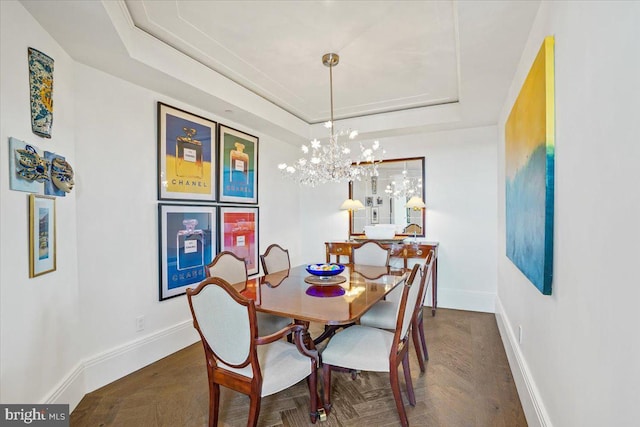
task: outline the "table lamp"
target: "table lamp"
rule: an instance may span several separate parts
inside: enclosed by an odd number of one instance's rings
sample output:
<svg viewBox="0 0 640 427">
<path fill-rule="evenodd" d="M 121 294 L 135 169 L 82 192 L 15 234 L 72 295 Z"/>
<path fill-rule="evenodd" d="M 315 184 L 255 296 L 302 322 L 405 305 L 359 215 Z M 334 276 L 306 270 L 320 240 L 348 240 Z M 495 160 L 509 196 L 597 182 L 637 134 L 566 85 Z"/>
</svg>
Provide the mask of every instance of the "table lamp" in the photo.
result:
<svg viewBox="0 0 640 427">
<path fill-rule="evenodd" d="M 365 208 L 363 204 L 359 200 L 347 199 L 342 203 L 341 207 L 340 205 L 340 210 L 346 210 L 350 212 L 350 213 L 355 211 L 360 210 Z M 351 235 L 349 232 L 347 241 L 351 241 Z"/>
<path fill-rule="evenodd" d="M 408 208 L 415 210 L 413 211 L 418 211 L 425 208 L 426 206 L 424 202 L 421 197 L 417 196 L 412 196 L 406 204 L 405 207 Z M 417 231 L 415 227 L 414 228 L 414 242 L 417 242 Z M 423 225 L 423 230 L 424 228 L 424 223 Z"/>
</svg>

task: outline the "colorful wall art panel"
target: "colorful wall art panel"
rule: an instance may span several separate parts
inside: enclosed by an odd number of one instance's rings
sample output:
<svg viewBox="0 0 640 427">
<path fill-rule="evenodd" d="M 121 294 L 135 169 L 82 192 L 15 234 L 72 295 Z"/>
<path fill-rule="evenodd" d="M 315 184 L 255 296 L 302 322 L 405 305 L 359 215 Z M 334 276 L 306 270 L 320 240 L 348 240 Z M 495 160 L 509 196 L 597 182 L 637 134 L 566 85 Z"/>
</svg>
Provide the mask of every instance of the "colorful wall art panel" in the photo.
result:
<svg viewBox="0 0 640 427">
<path fill-rule="evenodd" d="M 224 202 L 245 203 L 257 203 L 258 199 L 257 192 L 258 166 L 258 138 L 231 128 L 221 125 L 219 131 L 220 137 L 219 152 L 220 158 L 220 201 Z"/>
<path fill-rule="evenodd" d="M 554 38 L 550 35 L 545 40 L 531 68 L 512 109 L 505 125 L 506 205 L 506 248 L 507 256 L 544 295 L 551 295 L 553 255 L 554 179 Z"/>
<path fill-rule="evenodd" d="M 28 48 L 29 81 L 30 83 L 30 101 L 32 128 L 33 133 L 42 137 L 51 138 L 53 118 L 53 82 L 54 60 L 45 54 L 33 48 Z"/>
<path fill-rule="evenodd" d="M 248 274 L 251 275 L 259 273 L 259 269 L 258 258 L 259 254 L 258 233 L 258 207 L 220 207 L 221 223 L 221 241 L 220 250 L 233 252 L 237 257 L 244 259 L 247 267 Z"/>
<path fill-rule="evenodd" d="M 44 183 L 45 195 L 51 195 L 61 197 L 63 197 L 72 190 L 75 184 L 74 179 L 74 174 L 73 169 L 63 156 L 45 150 L 44 155 L 50 170 L 50 179 Z"/>
<path fill-rule="evenodd" d="M 11 190 L 21 191 L 33 193 L 42 193 L 43 183 L 49 181 L 49 164 L 38 147 L 12 137 L 9 138 L 10 162 L 10 186 Z"/>
<path fill-rule="evenodd" d="M 158 162 L 158 199 L 163 200 L 184 200 L 215 201 L 216 184 L 215 161 L 217 123 L 158 102 Z"/>
<path fill-rule="evenodd" d="M 159 204 L 160 248 L 160 301 L 169 298 L 184 294 L 188 287 L 194 287 L 205 278 L 205 266 L 211 262 L 216 254 L 216 244 L 217 240 L 216 229 L 216 207 L 210 206 L 196 206 Z"/>
</svg>

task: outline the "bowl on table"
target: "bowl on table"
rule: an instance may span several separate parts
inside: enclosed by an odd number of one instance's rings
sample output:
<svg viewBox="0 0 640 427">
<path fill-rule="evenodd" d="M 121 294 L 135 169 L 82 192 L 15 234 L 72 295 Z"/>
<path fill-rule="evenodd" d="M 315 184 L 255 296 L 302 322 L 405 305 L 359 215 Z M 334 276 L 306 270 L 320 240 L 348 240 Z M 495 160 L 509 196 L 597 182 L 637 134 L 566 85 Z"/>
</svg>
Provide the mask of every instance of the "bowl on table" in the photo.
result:
<svg viewBox="0 0 640 427">
<path fill-rule="evenodd" d="M 346 266 L 340 264 L 334 263 L 323 263 L 321 264 L 311 264 L 307 265 L 306 270 L 309 274 L 316 276 L 323 277 L 334 276 L 339 274 L 343 272 Z"/>
</svg>

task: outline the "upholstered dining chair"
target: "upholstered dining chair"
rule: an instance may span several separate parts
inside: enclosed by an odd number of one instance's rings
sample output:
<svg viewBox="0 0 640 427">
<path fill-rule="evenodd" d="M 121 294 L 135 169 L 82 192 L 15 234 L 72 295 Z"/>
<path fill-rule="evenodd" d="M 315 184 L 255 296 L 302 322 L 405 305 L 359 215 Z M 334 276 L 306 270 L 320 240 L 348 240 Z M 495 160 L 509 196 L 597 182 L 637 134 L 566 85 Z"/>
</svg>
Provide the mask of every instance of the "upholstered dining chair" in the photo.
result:
<svg viewBox="0 0 640 427">
<path fill-rule="evenodd" d="M 245 261 L 231 252 L 223 251 L 218 254 L 211 263 L 206 266 L 205 271 L 206 277 L 218 277 L 231 284 L 244 283 L 246 284 L 248 275 Z M 287 318 L 267 313 L 257 312 L 257 317 L 258 331 L 261 336 L 269 335 L 278 331 L 290 324 L 294 322 L 292 319 Z"/>
<path fill-rule="evenodd" d="M 384 372 L 389 372 L 391 387 L 402 426 L 408 426 L 408 421 L 400 390 L 400 382 L 398 374 L 398 365 L 402 362 L 409 403 L 414 407 L 416 402 L 410 372 L 409 360 L 407 348 L 412 319 L 415 305 L 419 297 L 419 287 L 415 280 L 420 267 L 416 263 L 404 285 L 400 285 L 403 289 L 400 305 L 396 317 L 396 327 L 393 332 L 377 328 L 359 325 L 351 326 L 335 334 L 329 341 L 322 354 L 322 359 L 324 383 L 324 397 L 325 411 L 329 414 L 332 406 L 330 398 L 331 392 L 331 372 L 333 368 L 343 368 L 349 370 L 358 370 Z"/>
<path fill-rule="evenodd" d="M 289 252 L 277 244 L 273 244 L 268 246 L 264 254 L 259 256 L 263 267 L 264 273 L 267 274 L 290 269 L 290 263 Z"/>
<path fill-rule="evenodd" d="M 377 266 L 389 266 L 390 249 L 386 249 L 378 243 L 374 241 L 366 241 L 361 244 L 353 247 L 352 256 L 352 262 L 355 264 L 359 264 Z"/>
<path fill-rule="evenodd" d="M 277 333 L 266 337 L 258 337 L 257 321 L 254 301 L 243 297 L 225 281 L 217 277 L 204 279 L 195 289 L 187 289 L 187 296 L 195 327 L 199 334 L 204 348 L 207 368 L 209 391 L 209 427 L 217 426 L 219 414 L 220 385 L 250 396 L 250 406 L 247 426 L 256 426 L 260 410 L 261 398 L 281 391 L 307 378 L 310 395 L 310 421 L 315 424 L 318 414 L 317 373 L 319 358 L 316 350 L 310 350 L 305 347 L 302 336 L 305 330 L 303 325 L 291 324 Z M 281 340 L 283 336 L 294 332 L 295 345 Z"/>
<path fill-rule="evenodd" d="M 419 364 L 421 372 L 425 372 L 425 360 L 428 360 L 428 352 L 424 333 L 423 314 L 423 308 L 428 286 L 432 276 L 433 267 L 434 251 L 433 250 L 426 256 L 424 264 L 415 264 L 420 266 L 419 296 L 414 311 L 414 315 L 411 320 L 412 326 L 412 338 Z M 385 300 L 379 301 L 372 307 L 361 317 L 359 322 L 361 325 L 389 330 L 394 330 L 396 326 L 396 314 L 399 308 L 400 299 L 388 298 Z M 392 291 L 396 296 L 398 287 Z"/>
</svg>

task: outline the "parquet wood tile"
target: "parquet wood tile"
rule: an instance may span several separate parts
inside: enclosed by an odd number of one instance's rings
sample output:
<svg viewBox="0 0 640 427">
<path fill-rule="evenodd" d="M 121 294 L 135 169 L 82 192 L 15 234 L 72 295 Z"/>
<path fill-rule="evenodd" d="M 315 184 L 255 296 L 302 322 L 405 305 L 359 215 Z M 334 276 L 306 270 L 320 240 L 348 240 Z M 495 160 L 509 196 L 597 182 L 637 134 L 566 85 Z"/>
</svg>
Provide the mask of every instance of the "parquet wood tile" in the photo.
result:
<svg viewBox="0 0 640 427">
<path fill-rule="evenodd" d="M 401 387 L 409 421 L 412 426 L 457 427 L 481 426 L 494 427 L 518 427 L 527 425 L 493 314 L 440 309 L 433 318 L 428 307 L 423 318 L 430 357 L 424 374 L 420 372 L 414 349 L 410 348 L 411 372 L 416 398 L 416 407 L 408 406 L 403 378 Z M 201 344 L 197 343 L 85 396 L 71 415 L 71 427 L 97 426 L 138 427 L 178 427 L 205 426 L 208 418 L 208 394 L 205 363 Z M 389 374 L 362 371 L 354 381 L 349 374 L 337 372 L 332 375 L 332 392 L 333 410 L 327 421 L 317 423 L 317 427 L 380 427 L 400 425 L 389 383 Z M 308 388 L 304 381 L 291 388 L 262 399 L 259 427 L 288 427 L 311 426 L 308 416 Z M 243 395 L 221 387 L 221 410 L 219 427 L 246 427 L 249 399 Z M 321 332 L 320 325 L 311 325 L 312 336 Z"/>
</svg>

